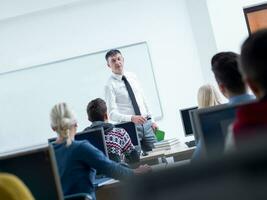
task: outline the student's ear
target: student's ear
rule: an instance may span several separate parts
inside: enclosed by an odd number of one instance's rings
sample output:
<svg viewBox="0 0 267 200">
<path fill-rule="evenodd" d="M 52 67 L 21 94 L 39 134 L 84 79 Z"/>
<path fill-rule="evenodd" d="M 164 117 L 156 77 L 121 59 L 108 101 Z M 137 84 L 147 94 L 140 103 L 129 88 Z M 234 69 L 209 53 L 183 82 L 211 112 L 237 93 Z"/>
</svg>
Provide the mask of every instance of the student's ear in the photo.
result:
<svg viewBox="0 0 267 200">
<path fill-rule="evenodd" d="M 262 91 L 258 84 L 256 82 L 249 78 L 245 78 L 245 81 L 252 91 L 257 98 L 261 98 L 262 94 Z"/>
<path fill-rule="evenodd" d="M 104 115 L 104 121 L 108 121 L 108 116 L 107 111 Z"/>
<path fill-rule="evenodd" d="M 227 91 L 224 85 L 225 84 L 218 83 L 218 86 L 221 93 L 227 98 L 228 98 Z"/>
</svg>

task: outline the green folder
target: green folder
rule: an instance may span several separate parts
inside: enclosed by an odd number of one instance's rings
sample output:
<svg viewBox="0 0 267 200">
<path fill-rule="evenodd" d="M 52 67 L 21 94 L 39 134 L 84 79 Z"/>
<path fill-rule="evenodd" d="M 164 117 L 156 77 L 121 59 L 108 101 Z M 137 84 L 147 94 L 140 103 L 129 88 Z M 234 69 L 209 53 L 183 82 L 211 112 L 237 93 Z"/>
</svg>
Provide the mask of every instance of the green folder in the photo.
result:
<svg viewBox="0 0 267 200">
<path fill-rule="evenodd" d="M 164 140 L 165 132 L 161 130 L 157 129 L 155 132 L 155 135 L 157 139 L 157 141 L 161 141 Z"/>
</svg>

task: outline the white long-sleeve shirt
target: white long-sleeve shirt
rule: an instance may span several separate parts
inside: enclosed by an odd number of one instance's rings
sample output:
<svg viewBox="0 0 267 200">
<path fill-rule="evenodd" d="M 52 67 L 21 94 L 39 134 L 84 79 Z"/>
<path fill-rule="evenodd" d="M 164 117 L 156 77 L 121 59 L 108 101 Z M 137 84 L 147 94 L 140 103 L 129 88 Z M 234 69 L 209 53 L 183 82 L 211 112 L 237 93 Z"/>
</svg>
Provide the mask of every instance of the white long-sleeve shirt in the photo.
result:
<svg viewBox="0 0 267 200">
<path fill-rule="evenodd" d="M 109 117 L 112 121 L 120 122 L 124 122 L 131 121 L 131 117 L 136 114 L 135 113 L 132 104 L 132 103 L 127 90 L 124 82 L 122 79 L 122 75 L 118 75 L 113 73 L 112 74 L 107 83 L 105 87 L 105 98 L 107 105 Z M 143 94 L 143 91 L 136 76 L 132 73 L 128 72 L 124 74 L 131 86 L 133 91 L 142 116 L 146 116 L 151 115 L 147 106 L 145 98 Z"/>
</svg>

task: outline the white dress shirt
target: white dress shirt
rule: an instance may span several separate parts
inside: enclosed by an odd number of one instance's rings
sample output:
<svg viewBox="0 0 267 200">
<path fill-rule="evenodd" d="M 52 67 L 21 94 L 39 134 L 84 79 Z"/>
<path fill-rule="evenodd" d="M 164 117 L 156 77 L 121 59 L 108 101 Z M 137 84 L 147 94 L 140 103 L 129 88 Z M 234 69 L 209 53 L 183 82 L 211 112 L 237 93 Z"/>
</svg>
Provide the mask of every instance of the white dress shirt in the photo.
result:
<svg viewBox="0 0 267 200">
<path fill-rule="evenodd" d="M 112 74 L 107 83 L 105 87 L 105 97 L 107 105 L 109 116 L 109 117 L 112 121 L 119 122 L 124 122 L 131 121 L 131 117 L 136 114 L 135 113 L 132 104 L 132 103 L 127 90 L 124 82 L 122 79 L 122 75 L 118 75 L 113 73 Z M 151 113 L 150 113 L 143 94 L 143 91 L 138 81 L 136 76 L 132 73 L 128 72 L 123 74 L 127 79 L 131 86 L 133 91 L 142 116 L 146 117 L 151 115 Z"/>
</svg>

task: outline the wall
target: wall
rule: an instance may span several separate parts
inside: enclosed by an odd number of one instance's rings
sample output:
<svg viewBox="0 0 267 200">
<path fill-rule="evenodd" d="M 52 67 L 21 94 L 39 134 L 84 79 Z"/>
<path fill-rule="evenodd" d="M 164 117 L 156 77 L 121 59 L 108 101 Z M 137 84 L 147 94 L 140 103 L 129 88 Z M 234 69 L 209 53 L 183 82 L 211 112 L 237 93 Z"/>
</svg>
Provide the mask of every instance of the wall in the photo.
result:
<svg viewBox="0 0 267 200">
<path fill-rule="evenodd" d="M 4 66 L 6 70 L 10 70 L 39 64 L 62 59 L 79 55 L 143 41 L 147 41 L 150 51 L 153 66 L 163 110 L 164 119 L 158 122 L 160 128 L 166 131 L 167 138 L 178 137 L 184 141 L 183 130 L 179 114 L 179 109 L 196 105 L 196 93 L 198 88 L 203 82 L 203 80 L 197 48 L 191 26 L 191 20 L 187 9 L 186 0 L 170 0 L 167 2 L 163 0 L 130 0 L 126 1 L 122 0 L 115 0 L 113 1 L 103 0 L 101 1 L 78 1 L 64 6 L 60 6 L 6 19 L 0 20 L 0 66 Z M 12 132 L 0 132 L 0 138 L 5 137 L 8 144 L 4 149 L 0 147 L 0 151 L 6 150 L 27 145 L 45 142 L 47 138 L 53 136 L 52 132 L 45 135 L 41 135 L 33 140 L 31 136 L 37 133 L 30 130 L 19 138 L 12 138 Z M 38 111 L 38 107 L 29 107 L 31 112 Z M 58 83 L 65 82 L 64 77 L 58 77 Z M 20 113 L 22 118 L 27 118 L 27 113 Z M 16 126 L 16 122 L 10 122 L 10 126 Z M 17 101 L 23 105 L 23 98 Z M 47 98 L 49 98 L 49 91 L 43 91 L 47 93 Z M 10 115 L 15 114 L 11 110 Z M 39 104 L 45 103 L 45 100 Z M 1 118 L 6 116 L 0 116 L 0 122 Z"/>
<path fill-rule="evenodd" d="M 257 0 L 207 0 L 207 3 L 211 22 L 215 40 L 218 51 L 227 51 L 232 50 L 230 51 L 240 52 L 240 47 L 242 43 L 248 35 L 247 27 L 244 16 L 243 9 L 245 7 L 256 5 L 261 3 L 265 3 L 267 1 Z"/>
<path fill-rule="evenodd" d="M 193 33 L 195 40 L 201 65 L 201 68 L 204 79 L 206 83 L 210 83 L 216 86 L 217 85 L 212 72 L 211 69 L 210 61 L 213 55 L 217 52 L 217 48 L 214 35 L 212 26 L 209 14 L 209 11 L 206 2 L 206 0 L 187 0 L 187 4 L 188 10 L 190 16 L 191 24 L 193 31 Z"/>
<path fill-rule="evenodd" d="M 37 12 L 42 10 L 51 8 L 64 5 L 69 4 L 73 2 L 77 2 L 79 0 L 44 0 L 46 1 L 40 0 L 22 0 L 24 1 L 18 0 L 1 0 L 0 5 L 0 20 L 2 20 L 26 14 L 34 12 Z"/>
</svg>

